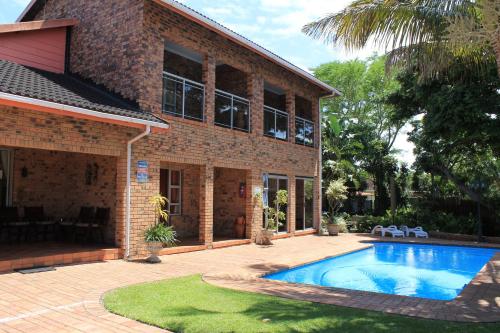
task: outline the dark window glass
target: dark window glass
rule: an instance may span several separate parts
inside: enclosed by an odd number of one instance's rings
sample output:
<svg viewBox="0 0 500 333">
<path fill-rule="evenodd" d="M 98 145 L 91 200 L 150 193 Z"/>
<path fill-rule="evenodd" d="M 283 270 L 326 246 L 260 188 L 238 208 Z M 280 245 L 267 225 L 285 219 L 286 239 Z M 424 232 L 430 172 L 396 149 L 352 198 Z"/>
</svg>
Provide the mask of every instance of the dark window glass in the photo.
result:
<svg viewBox="0 0 500 333">
<path fill-rule="evenodd" d="M 268 136 L 275 137 L 275 112 L 264 109 L 264 135 Z"/>
<path fill-rule="evenodd" d="M 295 122 L 296 130 L 295 138 L 295 142 L 298 144 L 304 144 L 304 124 L 302 120 L 298 120 L 298 118 Z"/>
<path fill-rule="evenodd" d="M 187 118 L 192 118 L 196 119 L 203 120 L 203 111 L 204 91 L 200 88 L 190 84 L 186 83 L 185 86 L 185 95 L 184 116 Z"/>
<path fill-rule="evenodd" d="M 313 146 L 314 142 L 314 128 L 312 123 L 308 122 L 304 122 L 304 144 L 309 146 Z"/>
<path fill-rule="evenodd" d="M 171 113 L 177 115 L 182 115 L 182 101 L 183 99 L 182 82 L 168 78 L 164 78 L 164 112 Z"/>
<path fill-rule="evenodd" d="M 233 127 L 239 129 L 247 131 L 249 130 L 249 106 L 247 102 L 238 100 L 239 99 L 233 99 Z"/>
<path fill-rule="evenodd" d="M 288 137 L 288 117 L 285 115 L 280 113 L 276 113 L 276 137 L 277 139 L 286 140 Z"/>
<path fill-rule="evenodd" d="M 219 125 L 230 127 L 231 125 L 231 98 L 227 97 L 224 95 L 216 94 L 215 99 L 215 123 Z"/>
</svg>

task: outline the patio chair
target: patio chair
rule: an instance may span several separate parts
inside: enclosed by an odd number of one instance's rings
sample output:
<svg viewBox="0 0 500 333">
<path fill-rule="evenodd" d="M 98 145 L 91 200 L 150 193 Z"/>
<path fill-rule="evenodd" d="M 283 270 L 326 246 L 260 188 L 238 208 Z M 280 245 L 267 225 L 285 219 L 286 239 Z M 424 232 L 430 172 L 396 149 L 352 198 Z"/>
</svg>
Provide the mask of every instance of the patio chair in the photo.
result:
<svg viewBox="0 0 500 333">
<path fill-rule="evenodd" d="M 105 230 L 110 218 L 110 208 L 105 207 L 107 208 L 97 208 L 96 211 L 94 219 L 89 225 L 89 239 L 90 237 L 94 231 L 98 231 L 102 243 L 105 243 L 105 239 L 104 234 Z"/>
<path fill-rule="evenodd" d="M 398 229 L 397 226 L 393 225 L 383 229 L 382 236 L 385 236 L 386 233 L 390 233 L 392 237 L 392 238 L 399 237 L 405 237 L 405 236 L 404 232 Z"/>
<path fill-rule="evenodd" d="M 29 222 L 23 221 L 20 219 L 17 207 L 5 207 L 0 209 L 0 219 L 1 223 L 7 230 L 7 237 L 9 244 L 16 238 L 17 242 L 20 242 L 22 237 L 27 240 L 28 235 Z"/>
<path fill-rule="evenodd" d="M 80 209 L 79 215 L 74 222 L 74 231 L 73 238 L 75 241 L 80 234 L 85 234 L 85 241 L 88 240 L 89 232 L 89 226 L 93 223 L 95 216 L 95 208 L 88 206 L 82 206 Z"/>
<path fill-rule="evenodd" d="M 24 220 L 28 222 L 33 226 L 34 226 L 37 233 L 35 236 L 38 236 L 38 232 L 41 228 L 42 234 L 42 238 L 44 241 L 47 240 L 47 235 L 50 233 L 55 235 L 56 221 L 46 216 L 44 210 L 44 206 L 38 206 L 34 207 L 24 207 Z"/>
<path fill-rule="evenodd" d="M 405 234 L 408 238 L 412 233 L 417 238 L 428 238 L 428 233 L 424 231 L 422 227 L 418 226 L 414 228 L 410 228 L 407 226 L 403 225 L 402 227 L 401 225 L 401 229 Z"/>
</svg>

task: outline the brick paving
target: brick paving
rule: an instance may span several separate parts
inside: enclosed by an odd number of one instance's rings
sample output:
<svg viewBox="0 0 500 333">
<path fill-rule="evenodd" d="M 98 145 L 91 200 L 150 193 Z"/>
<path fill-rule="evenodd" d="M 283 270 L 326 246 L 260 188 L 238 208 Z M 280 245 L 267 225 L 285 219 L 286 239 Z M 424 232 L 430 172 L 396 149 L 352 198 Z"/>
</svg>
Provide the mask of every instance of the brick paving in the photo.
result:
<svg viewBox="0 0 500 333">
<path fill-rule="evenodd" d="M 302 286 L 261 280 L 256 277 L 264 273 L 367 247 L 362 241 L 371 240 L 369 236 L 343 235 L 339 237 L 307 236 L 276 240 L 274 246 L 268 247 L 251 244 L 227 248 L 163 256 L 163 264 L 155 265 L 118 260 L 96 263 L 57 267 L 56 271 L 25 275 L 14 273 L 0 275 L 0 332 L 163 332 L 158 329 L 106 312 L 101 303 L 102 294 L 112 289 L 137 283 L 202 273 L 207 281 L 232 288 L 256 291 L 291 298 L 308 299 L 319 302 L 366 308 L 421 317 L 455 320 L 484 321 L 500 320 L 499 309 L 500 258 L 498 254 L 484 269 L 479 276 L 468 286 L 457 300 L 452 302 L 437 302 L 404 297 L 308 286 Z"/>
</svg>

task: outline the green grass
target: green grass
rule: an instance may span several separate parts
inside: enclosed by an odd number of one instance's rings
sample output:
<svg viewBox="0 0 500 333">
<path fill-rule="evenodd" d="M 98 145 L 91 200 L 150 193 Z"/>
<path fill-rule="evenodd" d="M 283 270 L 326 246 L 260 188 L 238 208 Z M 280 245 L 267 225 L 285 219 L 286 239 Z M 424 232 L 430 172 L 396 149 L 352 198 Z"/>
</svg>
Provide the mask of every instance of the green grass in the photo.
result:
<svg viewBox="0 0 500 333">
<path fill-rule="evenodd" d="M 204 283 L 199 275 L 195 275 L 176 279 L 138 285 L 115 290 L 105 295 L 104 303 L 106 308 L 112 312 L 126 317 L 176 332 L 204 333 L 229 332 L 273 332 L 343 332 L 406 333 L 419 332 L 423 333 L 500 332 L 500 324 L 464 324 L 438 321 L 414 319 L 406 317 L 375 312 L 286 299 L 277 297 L 236 291 L 217 287 Z"/>
</svg>

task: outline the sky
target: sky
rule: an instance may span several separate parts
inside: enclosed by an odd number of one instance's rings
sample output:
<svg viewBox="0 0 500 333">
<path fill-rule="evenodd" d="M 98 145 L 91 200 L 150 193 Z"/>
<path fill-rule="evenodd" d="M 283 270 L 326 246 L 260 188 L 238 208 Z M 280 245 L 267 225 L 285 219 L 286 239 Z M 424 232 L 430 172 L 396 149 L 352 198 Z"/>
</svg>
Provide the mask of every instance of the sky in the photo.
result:
<svg viewBox="0 0 500 333">
<path fill-rule="evenodd" d="M 377 50 L 373 46 L 352 52 L 347 52 L 341 48 L 335 48 L 313 39 L 303 34 L 301 30 L 304 25 L 327 14 L 338 12 L 353 0 L 194 0 L 181 0 L 181 2 L 275 53 L 294 64 L 308 71 L 321 64 L 336 60 L 364 59 L 376 52 L 382 53 L 384 50 Z M 29 2 L 29 0 L 0 0 L 0 23 L 13 23 Z M 405 128 L 396 141 L 395 148 L 400 150 L 399 158 L 411 164 L 414 160 L 412 151 L 413 147 L 411 143 L 407 142 L 405 132 L 412 128 Z"/>
</svg>

